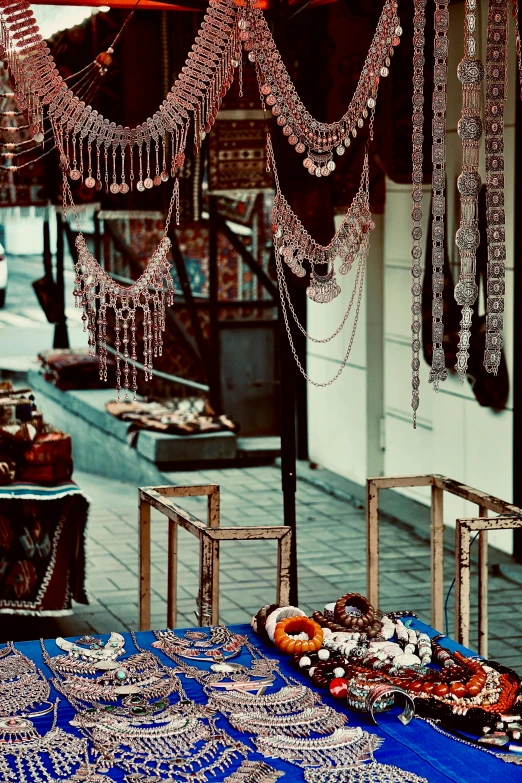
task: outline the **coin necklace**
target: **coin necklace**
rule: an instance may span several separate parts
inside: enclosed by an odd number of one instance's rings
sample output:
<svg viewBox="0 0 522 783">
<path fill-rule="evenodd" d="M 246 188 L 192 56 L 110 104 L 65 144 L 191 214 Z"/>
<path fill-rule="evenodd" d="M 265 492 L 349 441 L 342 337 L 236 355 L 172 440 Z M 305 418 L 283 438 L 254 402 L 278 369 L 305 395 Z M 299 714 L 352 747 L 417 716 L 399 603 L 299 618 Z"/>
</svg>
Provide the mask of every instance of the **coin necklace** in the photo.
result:
<svg viewBox="0 0 522 783">
<path fill-rule="evenodd" d="M 212 0 L 181 73 L 166 98 L 153 116 L 134 128 L 124 127 L 108 120 L 74 94 L 58 71 L 47 46 L 40 33 L 28 0 L 2 0 L 0 11 L 1 43 L 17 101 L 27 115 L 33 139 L 38 142 L 44 139 L 43 122 L 45 113 L 63 135 L 69 175 L 73 181 L 83 179 L 88 187 L 105 188 L 113 193 L 127 193 L 134 180 L 134 149 L 138 150 L 139 172 L 137 190 L 144 191 L 169 179 L 166 158 L 167 139 L 171 140 L 171 174 L 183 165 L 186 142 L 191 115 L 194 123 L 195 145 L 198 149 L 205 135 L 211 129 L 221 102 L 232 82 L 235 68 L 239 63 L 241 48 L 238 24 L 239 16 L 237 7 L 233 0 Z M 130 186 L 126 181 L 125 171 L 130 169 Z M 96 164 L 96 178 L 92 172 Z"/>
<path fill-rule="evenodd" d="M 17 716 L 31 718 L 46 714 L 53 709 L 53 704 L 49 701 L 50 691 L 50 686 L 41 670 L 37 669 L 35 663 L 15 648 L 12 642 L 8 642 L 5 648 L 0 651 L 0 716 L 10 718 Z"/>
<path fill-rule="evenodd" d="M 14 173 L 34 164 L 46 157 L 54 148 L 51 128 L 45 129 L 44 133 L 36 133 L 36 139 L 30 137 L 20 141 L 13 141 L 19 135 L 30 130 L 30 124 L 5 126 L 0 129 L 2 133 L 7 133 L 8 142 L 0 142 L 0 147 L 7 151 L 0 151 L 0 156 L 4 157 L 9 165 L 5 167 L 8 171 Z M 73 93 L 82 101 L 92 101 L 94 96 L 98 93 L 104 78 L 108 72 L 112 63 L 114 51 L 117 44 L 135 12 L 140 0 L 136 0 L 135 6 L 131 9 L 109 47 L 98 55 L 89 65 L 64 79 Z M 24 112 L 20 111 L 1 111 L 0 116 L 23 116 Z M 14 91 L 6 94 L 0 94 L 0 98 L 7 99 L 13 101 L 16 97 Z M 23 163 L 18 163 L 23 158 L 25 159 Z M 33 156 L 27 160 L 28 154 Z"/>
<path fill-rule="evenodd" d="M 260 8 L 250 7 L 246 17 L 249 36 L 244 45 L 250 60 L 256 63 L 256 69 L 262 103 L 270 109 L 287 140 L 299 154 L 306 154 L 303 164 L 310 174 L 318 177 L 330 175 L 335 169 L 334 151 L 341 156 L 363 126 L 370 112 L 375 108 L 379 81 L 388 75 L 391 57 L 402 33 L 395 0 L 386 0 L 350 105 L 341 119 L 333 123 L 322 123 L 312 117 L 299 97 L 275 44 L 269 27 Z"/>
<path fill-rule="evenodd" d="M 458 66 L 457 75 L 462 85 L 462 115 L 458 123 L 458 133 L 462 143 L 462 171 L 457 180 L 457 185 L 460 196 L 461 212 L 460 225 L 456 234 L 456 243 L 460 256 L 460 266 L 459 279 L 454 292 L 455 300 L 462 309 L 456 368 L 461 383 L 463 383 L 467 372 L 473 310 L 478 294 L 476 279 L 476 254 L 480 241 L 480 234 L 478 226 L 478 197 L 482 184 L 478 169 L 479 163 L 479 146 L 482 133 L 481 108 L 481 84 L 484 78 L 484 70 L 482 62 L 476 57 L 476 0 L 466 0 L 465 5 L 464 38 L 464 56 Z"/>
<path fill-rule="evenodd" d="M 507 95 L 507 49 L 509 24 L 508 9 L 508 0 L 489 0 L 487 38 L 486 76 L 485 136 L 486 158 L 486 207 L 488 260 L 487 275 L 486 339 L 484 365 L 487 371 L 496 375 L 501 361 L 503 320 L 504 314 L 506 247 L 505 236 L 504 173 L 504 106 Z"/>
<path fill-rule="evenodd" d="M 330 736 L 313 739 L 299 739 L 278 735 L 256 737 L 254 741 L 259 751 L 267 757 L 283 759 L 301 767 L 334 766 L 346 766 L 360 763 L 365 760 L 373 760 L 373 753 L 381 746 L 383 739 L 358 728 L 337 728 Z"/>
</svg>

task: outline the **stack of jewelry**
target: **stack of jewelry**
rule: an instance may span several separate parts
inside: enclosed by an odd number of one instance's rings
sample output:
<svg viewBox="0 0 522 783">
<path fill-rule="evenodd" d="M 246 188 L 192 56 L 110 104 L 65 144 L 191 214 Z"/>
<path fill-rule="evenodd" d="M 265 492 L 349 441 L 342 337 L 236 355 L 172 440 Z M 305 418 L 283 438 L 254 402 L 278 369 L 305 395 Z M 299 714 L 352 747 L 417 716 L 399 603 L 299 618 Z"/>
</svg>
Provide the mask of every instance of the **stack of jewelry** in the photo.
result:
<svg viewBox="0 0 522 783">
<path fill-rule="evenodd" d="M 380 744 L 377 738 L 359 729 L 345 729 L 346 717 L 321 704 L 318 696 L 308 688 L 285 677 L 277 667 L 276 662 L 270 660 L 245 639 L 245 643 L 255 663 L 250 670 L 251 679 L 234 681 L 231 677 L 227 687 L 217 690 L 213 674 L 189 665 L 174 651 L 179 645 L 175 644 L 169 648 L 162 633 L 156 632 L 157 639 L 162 639 L 161 648 L 165 654 L 172 658 L 185 675 L 200 681 L 209 697 L 209 706 L 223 713 L 237 730 L 253 732 L 258 749 L 266 756 L 285 759 L 301 766 L 312 764 L 345 764 L 371 757 L 372 753 Z M 254 678 L 262 671 L 274 671 L 274 667 L 285 684 L 279 691 L 266 695 Z M 290 615 L 277 622 L 274 636 L 276 640 L 280 624 L 305 621 L 311 622 L 297 613 L 295 607 L 289 607 Z M 232 665 L 226 664 L 212 664 L 212 671 Z M 313 738 L 312 734 L 320 734 L 321 738 Z"/>
<path fill-rule="evenodd" d="M 132 656 L 119 663 L 109 658 L 102 660 L 82 660 L 74 649 L 67 655 L 50 658 L 42 642 L 44 660 L 54 675 L 53 684 L 69 701 L 80 709 L 86 704 L 116 703 L 121 696 L 138 695 L 146 699 L 155 699 L 168 696 L 179 691 L 180 681 L 172 670 L 161 666 L 156 656 L 149 652 L 142 652 Z"/>
</svg>

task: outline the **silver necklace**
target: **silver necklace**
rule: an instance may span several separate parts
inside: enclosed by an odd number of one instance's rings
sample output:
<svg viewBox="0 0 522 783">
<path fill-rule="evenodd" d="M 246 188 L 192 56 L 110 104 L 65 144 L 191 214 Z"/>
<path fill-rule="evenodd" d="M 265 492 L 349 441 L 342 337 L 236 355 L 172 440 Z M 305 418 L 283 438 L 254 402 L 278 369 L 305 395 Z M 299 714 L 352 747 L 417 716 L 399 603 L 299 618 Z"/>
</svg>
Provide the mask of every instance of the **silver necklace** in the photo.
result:
<svg viewBox="0 0 522 783">
<path fill-rule="evenodd" d="M 51 729 L 44 735 L 40 735 L 30 720 L 23 717 L 8 717 L 0 719 L 0 778 L 3 783 L 47 783 L 51 780 L 48 770 L 52 772 L 54 781 L 67 781 L 87 756 L 87 745 L 86 740 L 63 730 L 57 726 L 58 699 L 54 706 L 54 717 Z"/>
<path fill-rule="evenodd" d="M 476 282 L 476 254 L 480 241 L 480 235 L 478 227 L 478 197 L 481 187 L 481 180 L 479 172 L 479 146 L 482 133 L 481 108 L 481 84 L 484 78 L 484 70 L 482 62 L 476 57 L 476 0 L 465 0 L 464 57 L 458 66 L 457 74 L 462 86 L 462 115 L 458 125 L 458 134 L 461 139 L 463 155 L 462 171 L 456 183 L 460 194 L 461 212 L 460 225 L 455 239 L 460 255 L 460 268 L 459 279 L 454 292 L 455 300 L 462 309 L 456 369 L 462 384 L 467 374 L 473 307 L 478 295 L 478 288 Z"/>
<path fill-rule="evenodd" d="M 280 736 L 256 737 L 254 741 L 260 753 L 268 757 L 284 759 L 300 767 L 335 766 L 346 766 L 359 763 L 364 760 L 373 759 L 373 752 L 379 748 L 383 740 L 375 735 L 370 734 L 359 727 L 336 729 L 331 735 L 317 739 L 307 738 L 303 739 Z"/>
<path fill-rule="evenodd" d="M 8 642 L 6 646 L 0 653 L 0 716 L 12 717 L 17 715 L 22 717 L 31 718 L 46 714 L 53 709 L 53 704 L 49 701 L 50 691 L 50 686 L 41 670 L 39 670 L 33 662 L 15 648 L 12 642 Z"/>
<path fill-rule="evenodd" d="M 125 644 L 124 638 L 120 633 L 112 632 L 107 642 L 104 643 L 98 638 L 90 636 L 85 636 L 79 639 L 75 643 L 60 637 L 56 638 L 55 643 L 61 650 L 68 653 L 74 659 L 97 662 L 98 661 L 114 661 L 125 652 L 124 648 Z"/>
<path fill-rule="evenodd" d="M 381 764 L 375 761 L 348 767 L 336 768 L 308 769 L 304 775 L 306 783 L 428 783 L 427 779 L 392 765 Z"/>
</svg>

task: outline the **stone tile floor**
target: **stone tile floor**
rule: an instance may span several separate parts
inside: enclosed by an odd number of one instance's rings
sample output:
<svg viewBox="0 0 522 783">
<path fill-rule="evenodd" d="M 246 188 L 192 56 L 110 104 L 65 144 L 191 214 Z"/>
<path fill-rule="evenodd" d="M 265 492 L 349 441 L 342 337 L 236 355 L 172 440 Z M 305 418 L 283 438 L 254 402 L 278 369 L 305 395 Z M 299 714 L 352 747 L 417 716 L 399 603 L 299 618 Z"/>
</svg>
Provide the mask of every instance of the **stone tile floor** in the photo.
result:
<svg viewBox="0 0 522 783">
<path fill-rule="evenodd" d="M 138 566 L 137 491 L 136 487 L 84 473 L 75 473 L 75 479 L 91 499 L 87 541 L 89 606 L 76 605 L 74 615 L 53 621 L 1 618 L 0 637 L 16 639 L 55 635 L 57 628 L 64 636 L 138 627 Z M 298 481 L 297 504 L 299 580 L 299 605 L 309 613 L 348 591 L 365 592 L 365 512 L 304 481 Z M 262 604 L 275 600 L 276 542 L 257 542 L 231 542 L 222 544 L 220 555 L 220 621 L 227 624 L 247 622 Z M 429 623 L 430 611 L 430 546 L 413 531 L 383 519 L 381 523 L 381 609 L 411 609 Z M 279 469 L 268 467 L 196 471 L 176 474 L 177 484 L 216 483 L 221 486 L 221 525 L 277 525 L 283 522 Z M 499 576 L 490 575 L 490 657 L 522 670 L 522 616 L 519 610 L 520 588 Z M 196 597 L 198 589 L 198 541 L 180 529 L 178 581 L 178 627 L 196 625 Z M 152 512 L 152 627 L 164 627 L 166 622 L 167 529 L 165 516 Z M 204 519 L 206 499 L 188 499 L 182 504 Z M 453 575 L 453 557 L 450 551 L 446 554 L 447 591 Z M 451 636 L 453 626 L 453 593 L 448 603 L 448 628 Z M 472 646 L 476 647 L 477 620 L 472 625 Z M 472 613 L 476 619 L 476 599 L 472 598 Z"/>
</svg>

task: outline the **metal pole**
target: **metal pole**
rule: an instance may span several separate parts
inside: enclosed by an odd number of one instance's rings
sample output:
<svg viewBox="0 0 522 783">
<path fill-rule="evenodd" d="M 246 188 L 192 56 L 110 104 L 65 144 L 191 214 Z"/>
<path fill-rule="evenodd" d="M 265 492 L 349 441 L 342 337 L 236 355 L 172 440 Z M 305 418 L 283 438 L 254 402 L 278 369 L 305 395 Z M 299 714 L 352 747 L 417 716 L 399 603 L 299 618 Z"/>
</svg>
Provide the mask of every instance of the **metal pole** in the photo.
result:
<svg viewBox="0 0 522 783">
<path fill-rule="evenodd" d="M 279 355 L 280 367 L 281 450 L 281 475 L 283 499 L 284 524 L 292 529 L 290 556 L 290 604 L 298 606 L 298 574 L 297 551 L 296 500 L 296 365 L 291 351 L 282 313 L 280 297 L 278 296 Z M 286 49 L 288 6 L 287 0 L 271 0 L 270 7 L 275 35 L 279 49 L 283 57 Z M 286 157 L 282 154 L 279 173 L 283 186 L 288 179 L 288 174 L 285 164 Z M 281 145 L 280 134 L 274 133 L 273 140 L 276 155 Z"/>
<path fill-rule="evenodd" d="M 219 304 L 218 297 L 219 293 L 218 262 L 218 240 L 217 209 L 215 197 L 209 196 L 209 346 L 208 381 L 210 388 L 210 401 L 212 406 L 217 414 L 222 413 L 221 377 L 221 352 L 219 328 Z"/>
<path fill-rule="evenodd" d="M 64 268 L 64 248 L 63 223 L 61 214 L 57 211 L 56 215 L 57 225 L 57 241 L 56 264 L 56 279 L 59 314 L 59 319 L 55 325 L 53 347 L 60 349 L 69 349 L 69 344 L 68 331 L 67 327 L 65 309 L 65 291 Z"/>
<path fill-rule="evenodd" d="M 43 226 L 43 263 L 45 276 L 49 281 L 53 281 L 52 264 L 52 259 L 50 239 L 50 226 L 48 217 L 45 218 Z"/>
<path fill-rule="evenodd" d="M 295 376 L 295 362 L 290 347 L 281 310 L 281 304 L 279 301 L 278 312 L 278 321 L 280 341 L 280 378 L 281 432 L 281 474 L 283 498 L 284 524 L 292 529 L 290 549 L 290 605 L 298 606 L 298 574 L 297 551 L 296 508 L 296 399 Z"/>
</svg>

